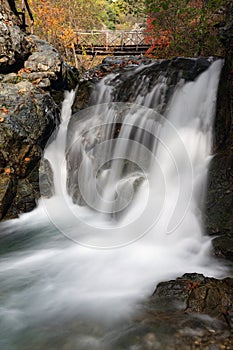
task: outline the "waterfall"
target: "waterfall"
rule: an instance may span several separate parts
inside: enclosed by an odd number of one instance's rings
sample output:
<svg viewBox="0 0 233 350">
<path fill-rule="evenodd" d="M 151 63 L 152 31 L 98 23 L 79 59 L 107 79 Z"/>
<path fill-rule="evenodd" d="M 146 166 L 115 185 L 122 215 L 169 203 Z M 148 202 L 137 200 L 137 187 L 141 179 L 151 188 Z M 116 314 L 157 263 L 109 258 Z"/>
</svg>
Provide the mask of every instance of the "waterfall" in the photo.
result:
<svg viewBox="0 0 233 350">
<path fill-rule="evenodd" d="M 78 349 L 101 349 L 96 344 L 81 347 L 80 339 L 86 338 L 81 323 L 86 319 L 89 325 L 93 320 L 104 323 L 108 330 L 111 324 L 128 317 L 137 309 L 137 305 L 152 294 L 158 282 L 179 276 L 186 272 L 196 272 L 211 276 L 223 276 L 225 269 L 211 257 L 211 239 L 203 234 L 201 217 L 203 197 L 208 167 L 211 156 L 212 128 L 218 84 L 222 61 L 218 60 L 212 63 L 208 69 L 192 82 L 179 81 L 167 100 L 166 95 L 169 88 L 166 78 L 161 77 L 151 89 L 140 93 L 147 82 L 141 66 L 134 69 L 141 74 L 140 86 L 133 93 L 131 101 L 119 102 L 116 98 L 120 83 L 118 74 L 110 74 L 98 83 L 92 97 L 92 106 L 70 117 L 75 92 L 66 93 L 62 111 L 62 121 L 55 140 L 49 143 L 44 155 L 53 169 L 55 193 L 52 198 L 41 198 L 37 208 L 32 212 L 3 224 L 3 245 L 16 247 L 4 252 L 0 272 L 3 291 L 1 295 L 3 303 L 1 309 L 3 347 L 10 349 L 27 349 L 21 334 L 35 338 L 29 348 L 34 349 L 39 341 L 42 349 L 50 349 L 55 337 L 60 337 L 56 325 L 73 328 L 74 322 L 79 322 L 76 344 Z M 18 340 L 18 348 L 13 346 Z M 40 338 L 46 339 L 44 344 Z M 11 335 L 5 336 L 11 330 Z"/>
</svg>

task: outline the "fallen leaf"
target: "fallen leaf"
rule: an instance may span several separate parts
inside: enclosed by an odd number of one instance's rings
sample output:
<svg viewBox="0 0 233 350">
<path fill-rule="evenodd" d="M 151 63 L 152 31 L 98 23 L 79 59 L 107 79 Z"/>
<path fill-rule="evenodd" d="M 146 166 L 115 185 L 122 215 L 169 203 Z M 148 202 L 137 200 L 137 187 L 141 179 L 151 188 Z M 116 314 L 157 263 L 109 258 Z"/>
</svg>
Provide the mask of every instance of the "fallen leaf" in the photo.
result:
<svg viewBox="0 0 233 350">
<path fill-rule="evenodd" d="M 3 113 L 8 114 L 8 112 L 9 112 L 7 108 L 3 107 L 2 106 L 1 110 Z"/>
<path fill-rule="evenodd" d="M 38 85 L 41 80 L 41 78 L 38 78 L 31 83 L 34 85 Z"/>
<path fill-rule="evenodd" d="M 25 73 L 31 73 L 31 68 L 23 68 L 19 70 L 18 73 L 18 74 Z"/>
<path fill-rule="evenodd" d="M 18 91 L 18 92 L 23 94 L 23 93 L 27 92 L 27 89 L 25 88 L 23 88 Z"/>
<path fill-rule="evenodd" d="M 9 168 L 5 168 L 4 172 L 7 174 L 10 174 L 11 173 L 11 169 Z"/>
</svg>

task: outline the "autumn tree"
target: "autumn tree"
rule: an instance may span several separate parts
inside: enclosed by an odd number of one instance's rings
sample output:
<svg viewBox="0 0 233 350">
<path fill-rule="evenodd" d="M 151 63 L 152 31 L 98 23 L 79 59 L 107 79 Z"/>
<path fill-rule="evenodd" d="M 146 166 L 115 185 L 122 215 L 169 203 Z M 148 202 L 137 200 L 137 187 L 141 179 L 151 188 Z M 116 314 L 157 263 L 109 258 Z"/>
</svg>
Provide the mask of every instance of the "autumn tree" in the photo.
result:
<svg viewBox="0 0 233 350">
<path fill-rule="evenodd" d="M 210 55 L 220 55 L 222 51 L 220 43 L 217 37 L 217 31 L 216 26 L 222 18 L 223 14 L 223 10 L 224 0 L 145 0 L 148 17 L 147 22 L 147 33 L 148 39 L 154 38 L 151 42 L 154 53 L 159 57 L 185 55 L 185 56 Z M 162 47 L 156 44 L 162 40 L 166 44 Z"/>
<path fill-rule="evenodd" d="M 77 36 L 76 31 L 81 29 L 85 30 L 97 28 L 101 28 L 103 24 L 105 14 L 104 9 L 106 2 L 105 0 L 87 0 L 89 1 L 81 0 L 28 0 L 34 17 L 34 33 L 54 45 L 65 58 L 72 63 L 77 59 L 75 53 L 75 45 L 78 39 Z"/>
</svg>

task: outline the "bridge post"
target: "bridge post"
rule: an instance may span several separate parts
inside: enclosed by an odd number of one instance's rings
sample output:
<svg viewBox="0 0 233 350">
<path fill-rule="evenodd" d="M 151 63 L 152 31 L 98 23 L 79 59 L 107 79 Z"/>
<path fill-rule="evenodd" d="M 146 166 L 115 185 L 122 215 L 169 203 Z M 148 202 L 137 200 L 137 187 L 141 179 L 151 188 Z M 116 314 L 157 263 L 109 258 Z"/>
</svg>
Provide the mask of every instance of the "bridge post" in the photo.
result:
<svg viewBox="0 0 233 350">
<path fill-rule="evenodd" d="M 107 29 L 105 32 L 105 42 L 106 52 L 108 49 L 108 47 L 109 33 Z"/>
</svg>

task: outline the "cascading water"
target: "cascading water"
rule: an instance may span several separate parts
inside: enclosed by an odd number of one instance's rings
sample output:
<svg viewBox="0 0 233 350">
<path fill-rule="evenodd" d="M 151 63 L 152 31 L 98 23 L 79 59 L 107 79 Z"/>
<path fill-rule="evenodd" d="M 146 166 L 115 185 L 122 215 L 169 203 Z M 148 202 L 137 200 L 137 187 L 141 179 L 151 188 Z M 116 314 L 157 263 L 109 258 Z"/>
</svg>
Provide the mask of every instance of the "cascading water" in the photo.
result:
<svg viewBox="0 0 233 350">
<path fill-rule="evenodd" d="M 1 276 L 1 340 L 3 349 L 109 349 L 106 338 L 115 328 L 137 310 L 137 305 L 151 295 L 158 282 L 179 276 L 186 272 L 198 272 L 214 276 L 222 276 L 225 269 L 210 258 L 211 241 L 202 233 L 201 214 L 201 205 L 208 165 L 210 159 L 212 126 L 218 82 L 222 61 L 215 61 L 196 81 L 178 84 L 161 115 L 165 103 L 164 94 L 167 90 L 166 79 L 161 78 L 148 93 L 140 94 L 140 88 L 135 94 L 134 103 L 114 102 L 114 94 L 117 89 L 117 75 L 109 75 L 100 82 L 94 94 L 96 105 L 78 113 L 69 120 L 74 92 L 67 94 L 63 103 L 62 122 L 56 138 L 46 149 L 44 157 L 49 160 L 54 174 L 55 195 L 49 199 L 41 199 L 37 208 L 32 212 L 3 224 Z M 142 66 L 134 70 L 142 70 L 141 81 L 145 83 Z"/>
</svg>

